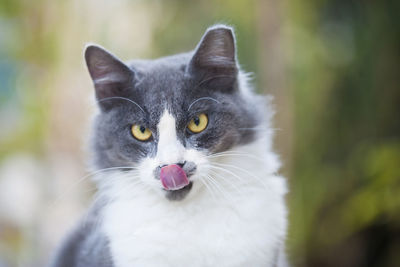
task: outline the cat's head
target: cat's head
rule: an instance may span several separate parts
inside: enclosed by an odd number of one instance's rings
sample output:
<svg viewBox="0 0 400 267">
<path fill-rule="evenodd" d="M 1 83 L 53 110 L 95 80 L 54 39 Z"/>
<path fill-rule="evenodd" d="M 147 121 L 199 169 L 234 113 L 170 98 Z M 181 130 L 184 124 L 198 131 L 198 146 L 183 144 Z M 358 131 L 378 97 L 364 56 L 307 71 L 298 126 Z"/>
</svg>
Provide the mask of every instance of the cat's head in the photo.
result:
<svg viewBox="0 0 400 267">
<path fill-rule="evenodd" d="M 97 169 L 108 168 L 119 171 L 134 183 L 142 183 L 172 200 L 182 200 L 193 188 L 203 186 L 202 180 L 210 176 L 212 163 L 218 154 L 239 145 L 247 144 L 255 138 L 255 132 L 247 129 L 252 129 L 259 123 L 258 114 L 258 99 L 246 87 L 236 59 L 235 37 L 230 27 L 219 25 L 208 29 L 193 52 L 152 60 L 137 60 L 126 64 L 99 46 L 89 45 L 85 52 L 85 59 L 94 84 L 96 97 L 100 110 L 95 122 L 93 133 L 94 163 Z"/>
</svg>

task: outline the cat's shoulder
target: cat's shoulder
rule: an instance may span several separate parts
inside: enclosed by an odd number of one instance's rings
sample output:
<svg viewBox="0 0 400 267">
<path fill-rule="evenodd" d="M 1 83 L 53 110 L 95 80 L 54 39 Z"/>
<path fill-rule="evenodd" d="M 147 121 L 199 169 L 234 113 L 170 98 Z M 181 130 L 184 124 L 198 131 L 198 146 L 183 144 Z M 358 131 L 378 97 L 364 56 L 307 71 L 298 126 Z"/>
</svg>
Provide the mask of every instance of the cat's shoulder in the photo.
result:
<svg viewBox="0 0 400 267">
<path fill-rule="evenodd" d="M 109 240 L 101 231 L 99 226 L 100 218 L 100 210 L 103 205 L 99 202 L 92 205 L 88 212 L 72 230 L 58 249 L 49 267 L 114 267 L 109 248 Z"/>
</svg>

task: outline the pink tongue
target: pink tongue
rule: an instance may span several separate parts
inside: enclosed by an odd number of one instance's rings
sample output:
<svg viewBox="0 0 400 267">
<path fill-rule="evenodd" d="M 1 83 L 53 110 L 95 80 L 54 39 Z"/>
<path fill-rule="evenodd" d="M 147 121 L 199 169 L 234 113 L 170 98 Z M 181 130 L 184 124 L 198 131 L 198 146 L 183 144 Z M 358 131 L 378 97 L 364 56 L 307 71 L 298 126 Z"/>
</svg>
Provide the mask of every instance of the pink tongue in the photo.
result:
<svg viewBox="0 0 400 267">
<path fill-rule="evenodd" d="M 166 190 L 176 190 L 180 189 L 189 184 L 189 181 L 185 173 L 182 168 L 181 169 L 178 165 L 172 164 L 174 165 L 169 165 L 161 168 L 160 178 L 163 186 Z"/>
</svg>

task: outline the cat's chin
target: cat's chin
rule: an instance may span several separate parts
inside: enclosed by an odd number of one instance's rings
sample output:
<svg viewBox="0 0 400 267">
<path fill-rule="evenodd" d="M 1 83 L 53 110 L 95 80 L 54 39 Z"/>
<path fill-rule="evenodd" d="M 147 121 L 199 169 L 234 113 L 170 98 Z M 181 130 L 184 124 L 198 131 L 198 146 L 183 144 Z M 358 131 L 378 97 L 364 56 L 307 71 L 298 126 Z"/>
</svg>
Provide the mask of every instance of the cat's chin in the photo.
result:
<svg viewBox="0 0 400 267">
<path fill-rule="evenodd" d="M 165 194 L 166 198 L 171 201 L 180 201 L 184 199 L 188 194 L 191 191 L 193 184 L 192 180 L 189 184 L 182 188 L 177 190 L 166 191 Z"/>
</svg>

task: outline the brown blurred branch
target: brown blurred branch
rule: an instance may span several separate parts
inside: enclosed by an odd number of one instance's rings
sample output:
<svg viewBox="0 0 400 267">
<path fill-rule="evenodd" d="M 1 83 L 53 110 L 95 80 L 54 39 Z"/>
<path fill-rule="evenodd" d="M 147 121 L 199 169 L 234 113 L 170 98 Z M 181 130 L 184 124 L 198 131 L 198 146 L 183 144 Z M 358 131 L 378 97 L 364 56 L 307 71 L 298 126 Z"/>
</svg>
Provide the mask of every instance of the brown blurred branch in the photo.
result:
<svg viewBox="0 0 400 267">
<path fill-rule="evenodd" d="M 280 130 L 276 134 L 276 148 L 282 156 L 284 162 L 283 173 L 289 175 L 291 167 L 292 146 L 293 132 L 293 113 L 292 115 L 293 106 L 292 95 L 288 86 L 286 63 L 286 51 L 285 47 L 286 43 L 284 39 L 283 30 L 284 15 L 283 10 L 284 1 L 268 0 L 258 0 L 258 23 L 260 39 L 260 53 L 261 57 L 260 66 L 261 71 L 259 77 L 263 86 L 263 92 L 274 96 L 274 102 L 276 113 L 274 123 L 274 127 Z"/>
</svg>

